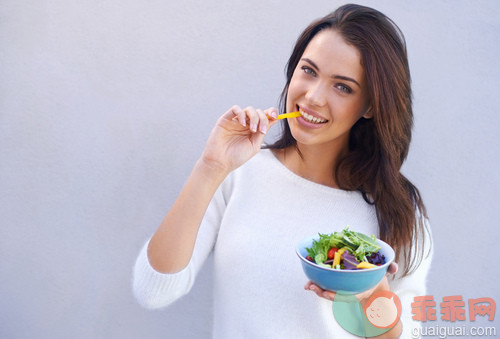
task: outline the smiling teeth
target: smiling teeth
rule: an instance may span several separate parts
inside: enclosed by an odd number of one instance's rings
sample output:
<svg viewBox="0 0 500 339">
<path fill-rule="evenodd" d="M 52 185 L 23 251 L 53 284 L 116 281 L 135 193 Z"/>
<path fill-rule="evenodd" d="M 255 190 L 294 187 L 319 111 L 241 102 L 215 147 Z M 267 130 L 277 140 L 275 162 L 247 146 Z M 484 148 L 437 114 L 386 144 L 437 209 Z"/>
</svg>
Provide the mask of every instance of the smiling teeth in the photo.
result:
<svg viewBox="0 0 500 339">
<path fill-rule="evenodd" d="M 324 123 L 328 121 L 328 120 L 318 118 L 304 112 L 305 111 L 300 110 L 300 112 L 302 116 L 305 120 L 309 122 L 318 124 L 320 123 Z"/>
</svg>

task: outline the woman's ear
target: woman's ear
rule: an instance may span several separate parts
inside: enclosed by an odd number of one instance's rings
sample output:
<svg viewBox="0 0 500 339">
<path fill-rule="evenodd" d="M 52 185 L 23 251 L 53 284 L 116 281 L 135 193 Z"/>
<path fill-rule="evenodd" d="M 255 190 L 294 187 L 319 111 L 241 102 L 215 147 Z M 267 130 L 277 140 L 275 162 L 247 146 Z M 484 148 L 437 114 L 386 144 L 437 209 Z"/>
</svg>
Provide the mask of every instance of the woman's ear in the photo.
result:
<svg viewBox="0 0 500 339">
<path fill-rule="evenodd" d="M 362 117 L 366 119 L 370 119 L 373 118 L 373 114 L 372 107 L 370 106 L 363 115 Z"/>
</svg>

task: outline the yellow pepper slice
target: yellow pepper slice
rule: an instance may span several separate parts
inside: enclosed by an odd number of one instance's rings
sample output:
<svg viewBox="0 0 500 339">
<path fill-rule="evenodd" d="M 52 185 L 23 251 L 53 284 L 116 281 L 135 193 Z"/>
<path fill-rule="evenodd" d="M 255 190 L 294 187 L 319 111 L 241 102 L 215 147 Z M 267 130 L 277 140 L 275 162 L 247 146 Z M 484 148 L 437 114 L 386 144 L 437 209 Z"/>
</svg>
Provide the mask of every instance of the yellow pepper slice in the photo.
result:
<svg viewBox="0 0 500 339">
<path fill-rule="evenodd" d="M 377 266 L 368 262 L 362 261 L 364 262 L 360 262 L 356 267 L 359 269 L 367 269 L 376 267 Z"/>
<path fill-rule="evenodd" d="M 333 262 L 332 267 L 335 267 L 340 264 L 341 254 L 337 250 L 334 254 L 334 258 Z"/>
<path fill-rule="evenodd" d="M 301 116 L 300 112 L 297 111 L 297 112 L 286 113 L 278 115 L 277 120 L 288 118 L 293 118 Z"/>
</svg>

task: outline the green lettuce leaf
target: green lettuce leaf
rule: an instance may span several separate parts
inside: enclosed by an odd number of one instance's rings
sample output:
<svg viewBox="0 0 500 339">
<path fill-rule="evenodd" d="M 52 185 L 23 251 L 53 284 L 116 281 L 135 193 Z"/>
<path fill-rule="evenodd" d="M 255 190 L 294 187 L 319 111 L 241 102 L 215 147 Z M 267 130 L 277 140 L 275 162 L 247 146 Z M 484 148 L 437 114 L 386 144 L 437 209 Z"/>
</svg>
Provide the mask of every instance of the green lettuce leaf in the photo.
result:
<svg viewBox="0 0 500 339">
<path fill-rule="evenodd" d="M 315 259 L 316 263 L 322 263 L 327 259 L 328 251 L 332 246 L 340 249 L 345 247 L 355 256 L 358 261 L 365 261 L 368 256 L 379 251 L 381 247 L 377 243 L 375 235 L 368 236 L 362 233 L 356 232 L 349 230 L 349 226 L 347 226 L 340 232 L 335 232 L 331 234 L 323 234 L 319 233 L 319 240 L 313 240 L 313 244 L 310 248 L 306 248 L 308 255 Z"/>
</svg>

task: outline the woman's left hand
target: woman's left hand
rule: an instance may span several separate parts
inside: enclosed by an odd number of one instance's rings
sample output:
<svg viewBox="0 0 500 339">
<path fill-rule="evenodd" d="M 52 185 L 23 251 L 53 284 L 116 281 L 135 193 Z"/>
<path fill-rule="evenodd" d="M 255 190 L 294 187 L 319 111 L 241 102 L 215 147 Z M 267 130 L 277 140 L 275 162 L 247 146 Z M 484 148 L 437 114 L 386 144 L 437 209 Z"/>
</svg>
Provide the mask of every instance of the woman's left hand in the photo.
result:
<svg viewBox="0 0 500 339">
<path fill-rule="evenodd" d="M 398 264 L 392 262 L 389 267 L 387 273 L 381 281 L 381 282 L 371 289 L 356 295 L 360 303 L 363 307 L 369 299 L 375 292 L 384 291 L 390 291 L 387 276 L 391 275 L 396 273 L 398 269 Z M 310 290 L 314 292 L 319 296 L 326 299 L 333 301 L 335 297 L 336 293 L 329 291 L 325 291 L 315 284 L 310 281 L 305 285 L 305 290 Z M 402 331 L 402 325 L 400 320 L 391 329 L 384 333 L 376 337 L 371 338 L 383 339 L 400 338 Z"/>
</svg>

